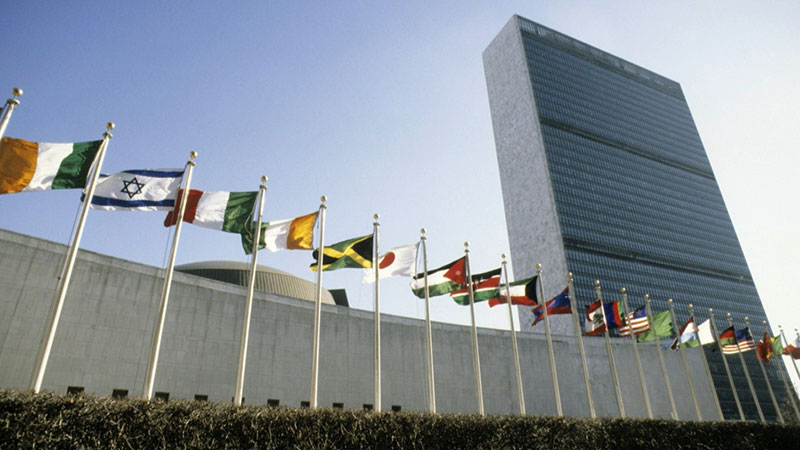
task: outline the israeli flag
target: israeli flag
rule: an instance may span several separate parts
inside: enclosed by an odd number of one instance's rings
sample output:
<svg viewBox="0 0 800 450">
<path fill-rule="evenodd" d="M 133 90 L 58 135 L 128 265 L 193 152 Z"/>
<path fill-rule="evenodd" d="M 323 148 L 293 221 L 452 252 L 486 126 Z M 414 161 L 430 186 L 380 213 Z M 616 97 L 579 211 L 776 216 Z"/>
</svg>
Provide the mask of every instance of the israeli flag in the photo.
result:
<svg viewBox="0 0 800 450">
<path fill-rule="evenodd" d="M 119 210 L 142 210 L 146 211 L 165 210 L 173 210 L 181 182 L 184 173 L 183 169 L 149 169 L 145 170 L 128 170 L 111 175 L 100 174 L 91 203 L 92 209 L 97 209 L 114 211 Z"/>
</svg>

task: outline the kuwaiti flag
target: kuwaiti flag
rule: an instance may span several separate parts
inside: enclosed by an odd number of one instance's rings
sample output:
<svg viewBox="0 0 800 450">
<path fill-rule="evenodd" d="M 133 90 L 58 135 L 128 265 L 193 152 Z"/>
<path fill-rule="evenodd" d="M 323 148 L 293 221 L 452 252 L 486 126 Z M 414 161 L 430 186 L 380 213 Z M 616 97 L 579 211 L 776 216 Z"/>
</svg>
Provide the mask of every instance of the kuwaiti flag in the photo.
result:
<svg viewBox="0 0 800 450">
<path fill-rule="evenodd" d="M 497 297 L 499 290 L 501 267 L 493 270 L 471 276 L 473 288 L 473 298 L 474 302 L 484 301 Z M 463 306 L 469 305 L 469 287 L 467 286 L 450 293 L 452 299 L 457 303 Z"/>
<path fill-rule="evenodd" d="M 4 137 L 0 142 L 0 194 L 57 189 L 85 188 L 88 173 L 102 142 L 94 141 L 75 143 L 37 143 L 8 137 Z"/>
<path fill-rule="evenodd" d="M 463 257 L 450 263 L 428 272 L 427 277 L 429 296 L 437 296 L 446 294 L 461 288 L 465 283 L 465 258 Z M 425 273 L 419 273 L 413 277 L 410 284 L 413 294 L 420 298 L 425 298 Z"/>
<path fill-rule="evenodd" d="M 546 302 L 547 314 L 548 316 L 562 314 L 571 314 L 572 312 L 569 294 L 569 288 L 567 287 L 554 298 Z M 544 320 L 544 316 L 541 305 L 538 305 L 532 309 L 535 319 L 531 326 L 535 326 L 539 321 Z"/>
<path fill-rule="evenodd" d="M 91 208 L 114 211 L 119 210 L 143 210 L 147 211 L 162 210 L 169 210 L 174 207 L 183 175 L 183 169 L 147 169 L 143 170 L 129 170 L 110 175 L 101 175 L 95 189 L 94 195 L 91 201 Z"/>
<path fill-rule="evenodd" d="M 629 313 L 627 317 L 626 324 L 619 329 L 620 336 L 625 337 L 630 336 L 632 328 L 634 336 L 640 334 L 647 332 L 650 328 L 645 306 L 642 306 Z"/>
<path fill-rule="evenodd" d="M 216 191 L 203 191 L 191 189 L 189 193 L 183 219 L 186 222 L 203 227 L 223 231 L 235 233 L 241 233 L 247 223 L 252 220 L 254 205 L 259 191 L 236 192 Z M 175 208 L 169 212 L 164 221 L 164 226 L 168 227 L 176 224 L 180 202 L 183 190 L 181 190 Z"/>
<path fill-rule="evenodd" d="M 379 279 L 390 277 L 402 276 L 412 277 L 416 272 L 416 267 L 418 247 L 418 243 L 414 244 L 397 247 L 391 249 L 379 257 L 378 272 Z M 364 269 L 364 273 L 362 283 L 373 283 L 375 280 L 375 271 L 372 267 L 371 269 Z"/>
<path fill-rule="evenodd" d="M 538 276 L 532 277 L 510 283 L 508 291 L 504 285 L 499 288 L 497 297 L 489 299 L 489 306 L 492 307 L 501 304 L 507 303 L 507 297 L 511 297 L 511 305 L 519 305 L 534 306 L 538 303 L 537 288 Z"/>
</svg>

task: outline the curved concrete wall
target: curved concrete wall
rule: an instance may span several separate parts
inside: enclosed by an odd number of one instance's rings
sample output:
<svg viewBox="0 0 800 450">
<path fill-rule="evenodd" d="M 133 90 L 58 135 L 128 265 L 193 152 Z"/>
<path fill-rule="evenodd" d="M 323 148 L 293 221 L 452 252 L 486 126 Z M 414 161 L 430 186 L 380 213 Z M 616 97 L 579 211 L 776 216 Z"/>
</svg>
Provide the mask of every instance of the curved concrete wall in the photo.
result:
<svg viewBox="0 0 800 450">
<path fill-rule="evenodd" d="M 115 388 L 127 390 L 131 396 L 141 396 L 163 275 L 163 270 L 90 252 L 80 252 L 43 384 L 44 389 L 64 393 L 68 386 L 82 386 L 88 392 L 109 396 Z M 175 272 L 155 386 L 157 392 L 168 392 L 171 398 L 194 398 L 195 394 L 207 395 L 209 400 L 230 402 L 234 389 L 245 296 L 245 288 Z M 55 292 L 56 278 L 66 246 L 19 234 L 0 230 L 0 387 L 27 388 Z M 244 393 L 247 404 L 261 404 L 276 398 L 281 405 L 298 406 L 309 397 L 313 303 L 257 292 L 254 305 Z M 372 402 L 372 312 L 324 304 L 321 343 L 319 402 L 322 407 L 342 402 L 345 408 L 359 408 Z M 386 315 L 382 317 L 383 404 L 386 411 L 396 404 L 404 410 L 427 410 L 423 321 Z M 440 412 L 476 412 L 469 327 L 434 322 L 433 329 L 437 406 Z M 479 338 L 486 411 L 490 413 L 514 413 L 518 411 L 509 332 L 481 328 Z M 528 414 L 554 415 L 555 411 L 546 344 L 542 335 L 531 333 L 518 334 Z M 565 415 L 588 416 L 582 372 L 574 336 L 556 335 L 554 341 Z M 603 339 L 585 339 L 598 414 L 605 416 L 618 415 Z M 630 344 L 626 341 L 613 344 L 623 388 L 624 403 L 629 416 L 646 416 Z M 670 407 L 656 354 L 651 345 L 640 346 L 654 412 L 658 417 L 670 417 Z M 679 353 L 664 352 L 681 418 L 696 418 Z M 714 403 L 699 351 L 687 352 L 705 418 L 716 418 Z"/>
</svg>

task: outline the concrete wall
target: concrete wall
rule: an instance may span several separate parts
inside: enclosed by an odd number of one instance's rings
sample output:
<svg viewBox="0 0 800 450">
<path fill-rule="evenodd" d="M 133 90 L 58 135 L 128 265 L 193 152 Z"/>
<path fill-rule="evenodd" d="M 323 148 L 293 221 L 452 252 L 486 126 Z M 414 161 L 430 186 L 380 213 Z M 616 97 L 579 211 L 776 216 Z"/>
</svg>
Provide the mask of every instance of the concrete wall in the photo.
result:
<svg viewBox="0 0 800 450">
<path fill-rule="evenodd" d="M 163 275 L 160 269 L 90 252 L 80 252 L 43 384 L 44 389 L 64 393 L 68 386 L 85 386 L 85 391 L 109 396 L 113 389 L 127 389 L 130 396 L 141 396 Z M 193 398 L 195 394 L 206 394 L 212 401 L 230 401 L 233 395 L 245 298 L 244 288 L 177 272 L 174 279 L 154 390 L 170 393 L 170 398 Z M 0 387 L 27 389 L 55 291 L 57 274 L 66 250 L 65 246 L 0 229 Z M 309 396 L 313 303 L 256 292 L 244 391 L 247 404 L 262 404 L 277 398 L 282 405 L 297 406 Z M 372 369 L 372 313 L 324 304 L 321 343 L 319 405 L 328 406 L 340 401 L 348 409 L 373 403 Z M 383 409 L 399 404 L 403 410 L 426 410 L 424 321 L 384 315 L 382 319 Z M 433 331 L 437 402 L 439 412 L 476 412 L 477 406 L 473 377 L 469 327 L 434 322 Z M 518 411 L 509 333 L 497 330 L 480 329 L 479 340 L 486 411 L 490 413 L 514 413 Z M 546 344 L 541 334 L 519 333 L 519 344 L 527 409 L 532 414 L 556 414 Z M 565 415 L 588 416 L 583 379 L 575 336 L 556 335 L 554 343 Z M 586 338 L 586 345 L 595 400 L 600 416 L 617 416 L 616 404 L 603 339 Z M 622 383 L 626 410 L 630 416 L 646 416 L 630 344 L 621 340 L 613 345 Z M 641 351 L 656 416 L 669 418 L 670 408 L 656 354 L 650 345 Z M 696 417 L 678 353 L 664 352 L 681 418 Z M 705 417 L 715 417 L 713 395 L 706 380 L 699 351 L 689 351 L 689 358 Z"/>
</svg>

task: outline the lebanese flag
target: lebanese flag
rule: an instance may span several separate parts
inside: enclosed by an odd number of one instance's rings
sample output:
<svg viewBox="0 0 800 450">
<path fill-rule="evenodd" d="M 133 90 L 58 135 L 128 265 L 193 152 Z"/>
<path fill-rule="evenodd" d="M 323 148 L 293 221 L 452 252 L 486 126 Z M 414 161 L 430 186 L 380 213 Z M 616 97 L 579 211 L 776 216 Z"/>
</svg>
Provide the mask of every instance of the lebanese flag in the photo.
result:
<svg viewBox="0 0 800 450">
<path fill-rule="evenodd" d="M 588 306 L 585 315 L 585 335 L 599 335 L 604 333 L 606 329 L 605 323 L 603 319 L 603 313 L 601 309 L 601 300 L 597 300 Z"/>
<path fill-rule="evenodd" d="M 417 253 L 418 249 L 418 243 L 407 245 L 393 248 L 384 254 L 380 256 L 378 266 L 378 279 L 399 276 L 413 276 L 416 272 Z M 374 268 L 364 269 L 364 275 L 362 279 L 363 284 L 375 282 L 375 272 Z"/>
<path fill-rule="evenodd" d="M 186 222 L 203 227 L 223 231 L 235 233 L 241 233 L 247 222 L 253 220 L 253 211 L 258 191 L 240 192 L 210 191 L 202 191 L 192 189 L 189 193 L 183 219 Z M 184 190 L 180 190 L 173 210 L 169 212 L 164 221 L 164 226 L 168 227 L 176 224 L 179 209 Z"/>
</svg>

